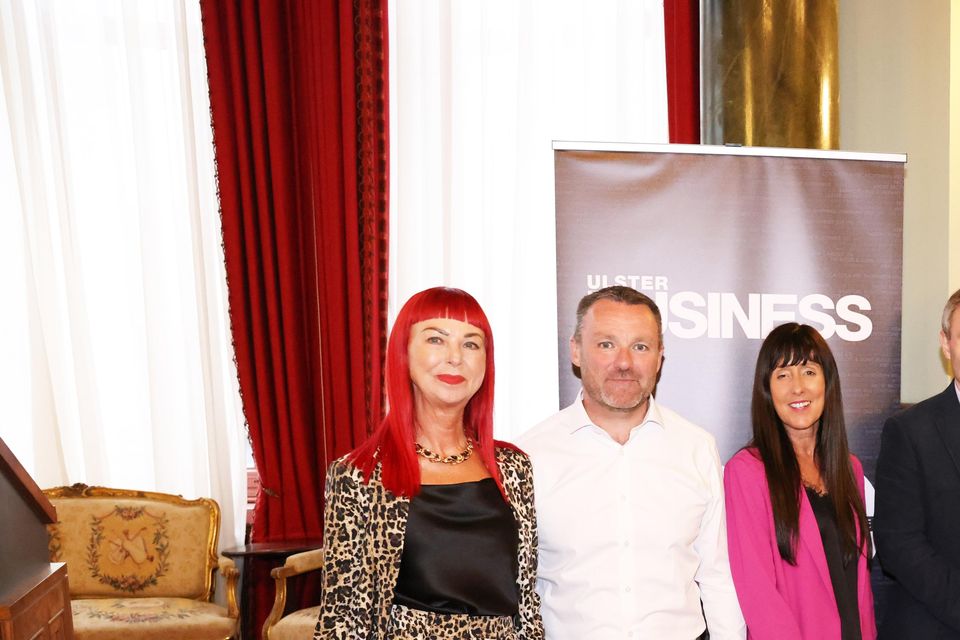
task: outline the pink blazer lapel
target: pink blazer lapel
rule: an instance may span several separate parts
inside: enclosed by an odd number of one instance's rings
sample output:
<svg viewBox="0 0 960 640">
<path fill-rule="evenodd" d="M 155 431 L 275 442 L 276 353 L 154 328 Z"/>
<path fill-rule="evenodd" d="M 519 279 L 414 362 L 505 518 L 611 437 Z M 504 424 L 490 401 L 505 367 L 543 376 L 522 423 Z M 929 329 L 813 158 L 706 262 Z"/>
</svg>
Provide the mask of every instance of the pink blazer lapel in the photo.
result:
<svg viewBox="0 0 960 640">
<path fill-rule="evenodd" d="M 800 493 L 799 533 L 800 543 L 799 547 L 804 549 L 810 556 L 818 574 L 825 588 L 832 597 L 833 589 L 819 528 L 805 489 L 801 488 Z"/>
</svg>

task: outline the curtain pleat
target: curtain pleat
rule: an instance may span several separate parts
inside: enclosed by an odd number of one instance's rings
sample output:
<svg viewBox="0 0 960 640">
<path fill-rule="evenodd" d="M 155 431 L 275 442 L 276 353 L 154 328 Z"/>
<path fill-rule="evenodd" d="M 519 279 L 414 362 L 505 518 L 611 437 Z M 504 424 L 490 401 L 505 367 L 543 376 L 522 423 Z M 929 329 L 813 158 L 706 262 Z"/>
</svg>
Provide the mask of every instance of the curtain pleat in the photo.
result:
<svg viewBox="0 0 960 640">
<path fill-rule="evenodd" d="M 322 530 L 323 475 L 329 462 L 356 447 L 382 415 L 381 374 L 386 331 L 387 155 L 386 0 L 299 0 L 280 2 L 201 0 L 227 269 L 231 321 L 244 409 L 262 489 L 257 499 L 251 541 L 264 542 L 320 537 Z M 249 576 L 259 583 L 252 623 L 257 633 L 272 600 L 272 580 Z"/>
<path fill-rule="evenodd" d="M 699 0 L 664 0 L 664 24 L 670 139 L 671 143 L 699 144 L 700 140 L 700 58 Z"/>
</svg>

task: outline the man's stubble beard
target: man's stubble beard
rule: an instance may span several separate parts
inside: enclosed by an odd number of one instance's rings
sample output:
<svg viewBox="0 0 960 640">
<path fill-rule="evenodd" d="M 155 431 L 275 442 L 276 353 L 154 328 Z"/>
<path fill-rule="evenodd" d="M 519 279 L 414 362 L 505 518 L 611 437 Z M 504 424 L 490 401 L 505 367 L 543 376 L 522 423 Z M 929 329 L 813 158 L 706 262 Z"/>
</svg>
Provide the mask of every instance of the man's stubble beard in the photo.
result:
<svg viewBox="0 0 960 640">
<path fill-rule="evenodd" d="M 629 406 L 619 406 L 613 403 L 608 399 L 601 396 L 601 404 L 611 411 L 616 411 L 624 413 L 630 413 L 647 404 L 651 395 L 649 392 L 643 392 L 635 403 Z"/>
<path fill-rule="evenodd" d="M 584 383 L 584 390 L 593 402 L 607 410 L 623 413 L 630 413 L 647 404 L 653 392 L 645 390 L 641 391 L 639 396 L 634 402 L 627 404 L 616 403 L 605 391 L 602 384 L 598 386 Z"/>
</svg>

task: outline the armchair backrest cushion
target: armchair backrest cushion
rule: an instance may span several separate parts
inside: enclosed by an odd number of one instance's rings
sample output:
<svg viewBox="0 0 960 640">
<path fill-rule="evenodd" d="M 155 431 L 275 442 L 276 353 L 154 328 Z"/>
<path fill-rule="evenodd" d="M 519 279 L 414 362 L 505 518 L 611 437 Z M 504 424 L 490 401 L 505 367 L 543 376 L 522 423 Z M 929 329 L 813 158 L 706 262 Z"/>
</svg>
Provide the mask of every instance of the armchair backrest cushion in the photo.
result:
<svg viewBox="0 0 960 640">
<path fill-rule="evenodd" d="M 67 563 L 71 596 L 75 598 L 94 597 L 179 597 L 209 600 L 215 559 L 220 516 L 217 504 L 209 499 L 186 500 L 174 495 L 73 485 L 44 491 L 57 509 L 58 522 L 48 526 L 51 561 Z"/>
</svg>

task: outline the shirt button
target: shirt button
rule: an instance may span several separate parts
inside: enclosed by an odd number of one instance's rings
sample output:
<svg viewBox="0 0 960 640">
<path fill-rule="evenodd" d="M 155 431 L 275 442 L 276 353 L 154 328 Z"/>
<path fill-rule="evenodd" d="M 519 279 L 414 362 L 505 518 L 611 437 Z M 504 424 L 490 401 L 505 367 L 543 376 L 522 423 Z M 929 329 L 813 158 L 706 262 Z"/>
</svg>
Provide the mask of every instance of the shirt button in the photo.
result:
<svg viewBox="0 0 960 640">
<path fill-rule="evenodd" d="M 628 593 L 631 592 L 631 588 L 632 587 L 628 586 L 624 588 L 624 591 Z"/>
<path fill-rule="evenodd" d="M 621 494 L 620 496 L 620 500 L 625 502 L 627 500 L 627 496 L 625 494 Z"/>
</svg>

